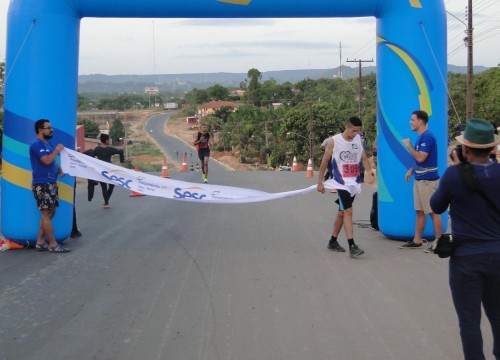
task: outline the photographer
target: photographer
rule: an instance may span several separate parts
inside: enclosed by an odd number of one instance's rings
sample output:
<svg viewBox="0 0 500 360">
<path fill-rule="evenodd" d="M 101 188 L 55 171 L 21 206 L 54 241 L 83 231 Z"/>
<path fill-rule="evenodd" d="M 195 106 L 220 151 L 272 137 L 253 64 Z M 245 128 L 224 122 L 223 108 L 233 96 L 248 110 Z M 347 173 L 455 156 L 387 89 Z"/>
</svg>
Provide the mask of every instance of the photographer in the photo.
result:
<svg viewBox="0 0 500 360">
<path fill-rule="evenodd" d="M 449 155 L 452 165 L 457 165 L 466 161 L 463 155 L 462 144 L 457 144 L 455 148 L 453 148 Z M 464 133 L 465 124 L 458 124 L 454 126 L 455 131 L 461 135 Z M 497 162 L 497 147 L 493 147 L 492 151 L 491 151 L 489 156 L 492 161 Z M 493 129 L 493 133 L 498 136 L 498 131 L 495 123 L 491 122 Z"/>
<path fill-rule="evenodd" d="M 481 320 L 481 303 L 491 324 L 494 342 L 493 353 L 496 359 L 500 359 L 500 185 L 500 165 L 490 159 L 490 154 L 499 142 L 500 138 L 493 133 L 491 124 L 484 120 L 470 119 L 467 123 L 463 135 L 457 136 L 456 140 L 461 143 L 464 157 L 467 163 L 449 167 L 443 175 L 438 188 L 431 198 L 430 204 L 433 211 L 439 215 L 450 207 L 450 213 L 453 240 L 462 243 L 450 257 L 449 268 L 449 282 L 454 304 L 458 317 L 463 350 L 466 360 L 484 360 L 482 335 L 480 326 Z M 473 174 L 468 173 L 470 179 L 474 179 L 477 184 L 476 190 L 471 190 L 465 183 L 467 167 L 471 165 Z"/>
</svg>

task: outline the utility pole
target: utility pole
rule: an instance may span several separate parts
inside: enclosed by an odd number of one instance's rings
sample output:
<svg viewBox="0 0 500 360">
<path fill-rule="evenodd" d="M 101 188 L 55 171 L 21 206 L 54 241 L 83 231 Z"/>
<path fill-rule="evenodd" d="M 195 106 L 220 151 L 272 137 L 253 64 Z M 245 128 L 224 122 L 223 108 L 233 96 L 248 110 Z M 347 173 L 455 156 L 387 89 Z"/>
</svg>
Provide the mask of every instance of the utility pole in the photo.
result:
<svg viewBox="0 0 500 360">
<path fill-rule="evenodd" d="M 342 69 L 342 46 L 340 41 L 339 46 L 340 56 L 339 60 L 340 64 L 339 69 L 339 78 L 341 79 L 343 78 Z"/>
<path fill-rule="evenodd" d="M 268 115 L 267 113 L 264 119 L 265 119 L 265 142 L 266 162 L 266 170 L 269 170 L 270 166 L 269 161 L 269 148 L 268 127 L 268 117 L 271 113 L 274 108 L 273 107 L 273 103 L 275 94 L 274 94 L 270 97 L 268 107 Z"/>
<path fill-rule="evenodd" d="M 309 158 L 314 165 L 314 163 L 312 149 L 312 145 L 313 127 L 313 118 L 312 103 L 313 102 L 309 103 L 309 119 L 308 130 L 309 154 Z"/>
<path fill-rule="evenodd" d="M 268 122 L 267 118 L 269 115 L 270 114 L 266 114 L 265 117 L 265 144 L 266 162 L 266 170 L 269 170 L 269 153 L 268 134 Z M 272 106 L 270 102 L 269 111 L 270 111 Z"/>
<path fill-rule="evenodd" d="M 466 120 L 472 118 L 474 113 L 473 108 L 473 31 L 472 0 L 468 0 L 468 4 L 465 15 L 467 19 L 467 24 L 462 20 L 453 14 L 447 11 L 448 14 L 460 22 L 465 26 L 466 30 L 464 31 L 466 35 L 464 42 L 467 48 L 467 63 L 466 96 Z"/>
<path fill-rule="evenodd" d="M 369 60 L 364 60 L 358 59 L 360 60 L 353 59 L 355 60 L 346 60 L 346 62 L 356 62 L 358 63 L 359 75 L 358 74 L 359 80 L 359 90 L 358 95 L 359 113 L 359 117 L 361 117 L 361 104 L 363 91 L 362 84 L 362 70 L 361 72 L 362 63 L 367 62 L 373 62 L 373 59 Z"/>
<path fill-rule="evenodd" d="M 467 15 L 467 35 L 466 39 L 467 47 L 467 83 L 466 114 L 466 120 L 472 118 L 474 113 L 473 104 L 473 30 L 472 7 L 472 0 L 468 0 Z"/>
</svg>

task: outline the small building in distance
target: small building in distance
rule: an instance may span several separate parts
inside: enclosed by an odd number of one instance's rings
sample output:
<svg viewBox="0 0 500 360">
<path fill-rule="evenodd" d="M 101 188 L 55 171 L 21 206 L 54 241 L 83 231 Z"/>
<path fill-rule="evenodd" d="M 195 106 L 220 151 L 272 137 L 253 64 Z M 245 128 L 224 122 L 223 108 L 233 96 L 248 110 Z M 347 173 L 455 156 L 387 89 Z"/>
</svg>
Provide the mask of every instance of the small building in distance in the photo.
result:
<svg viewBox="0 0 500 360">
<path fill-rule="evenodd" d="M 198 117 L 202 118 L 213 114 L 218 110 L 224 107 L 228 107 L 233 109 L 233 112 L 237 110 L 239 106 L 235 102 L 225 101 L 213 101 L 200 105 L 198 108 Z"/>
</svg>

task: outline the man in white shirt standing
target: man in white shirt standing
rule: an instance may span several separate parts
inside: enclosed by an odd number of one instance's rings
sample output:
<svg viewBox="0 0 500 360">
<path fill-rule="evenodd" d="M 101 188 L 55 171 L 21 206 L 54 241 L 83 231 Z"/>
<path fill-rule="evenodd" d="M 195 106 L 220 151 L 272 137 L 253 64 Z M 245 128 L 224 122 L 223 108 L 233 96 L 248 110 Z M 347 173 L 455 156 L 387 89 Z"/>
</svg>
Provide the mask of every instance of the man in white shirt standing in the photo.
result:
<svg viewBox="0 0 500 360">
<path fill-rule="evenodd" d="M 345 131 L 334 136 L 328 141 L 319 171 L 318 180 L 317 191 L 323 193 L 326 191 L 323 183 L 323 178 L 329 161 L 332 165 L 332 169 L 333 175 L 331 180 L 338 191 L 338 198 L 335 202 L 340 206 L 334 224 L 331 239 L 329 240 L 328 249 L 338 252 L 343 252 L 347 251 L 336 240 L 343 226 L 349 246 L 349 252 L 351 257 L 358 257 L 365 252 L 355 244 L 353 235 L 352 210 L 353 202 L 356 194 L 361 192 L 361 183 L 360 164 L 362 163 L 367 171 L 366 184 L 372 184 L 374 180 L 371 174 L 371 166 L 365 152 L 360 135 L 362 125 L 362 121 L 357 117 L 351 117 L 346 123 Z"/>
<path fill-rule="evenodd" d="M 321 150 L 324 151 L 325 151 L 329 141 L 334 135 L 334 133 L 331 129 L 328 134 L 329 136 L 322 142 L 321 146 Z M 325 181 L 332 177 L 331 161 L 330 163 L 329 161 L 327 168 L 324 178 Z"/>
<path fill-rule="evenodd" d="M 331 138 L 334 136 L 334 132 L 330 130 L 328 134 L 328 137 L 322 142 L 321 146 L 321 150 L 324 151 L 325 151 L 325 150 L 330 139 Z"/>
</svg>

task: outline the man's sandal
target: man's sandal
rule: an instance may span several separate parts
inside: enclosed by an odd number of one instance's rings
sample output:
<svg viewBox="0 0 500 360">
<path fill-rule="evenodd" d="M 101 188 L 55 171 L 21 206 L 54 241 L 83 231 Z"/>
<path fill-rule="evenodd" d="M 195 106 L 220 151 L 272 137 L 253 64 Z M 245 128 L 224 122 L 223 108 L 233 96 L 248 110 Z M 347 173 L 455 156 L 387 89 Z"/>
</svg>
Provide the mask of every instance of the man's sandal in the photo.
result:
<svg viewBox="0 0 500 360">
<path fill-rule="evenodd" d="M 58 244 L 53 246 L 48 246 L 47 249 L 50 253 L 66 253 L 71 251 L 70 249 L 63 247 Z"/>
<path fill-rule="evenodd" d="M 36 243 L 35 247 L 37 251 L 41 251 L 40 252 L 49 250 L 48 248 L 48 244 L 44 243 L 40 244 L 41 243 Z"/>
</svg>

